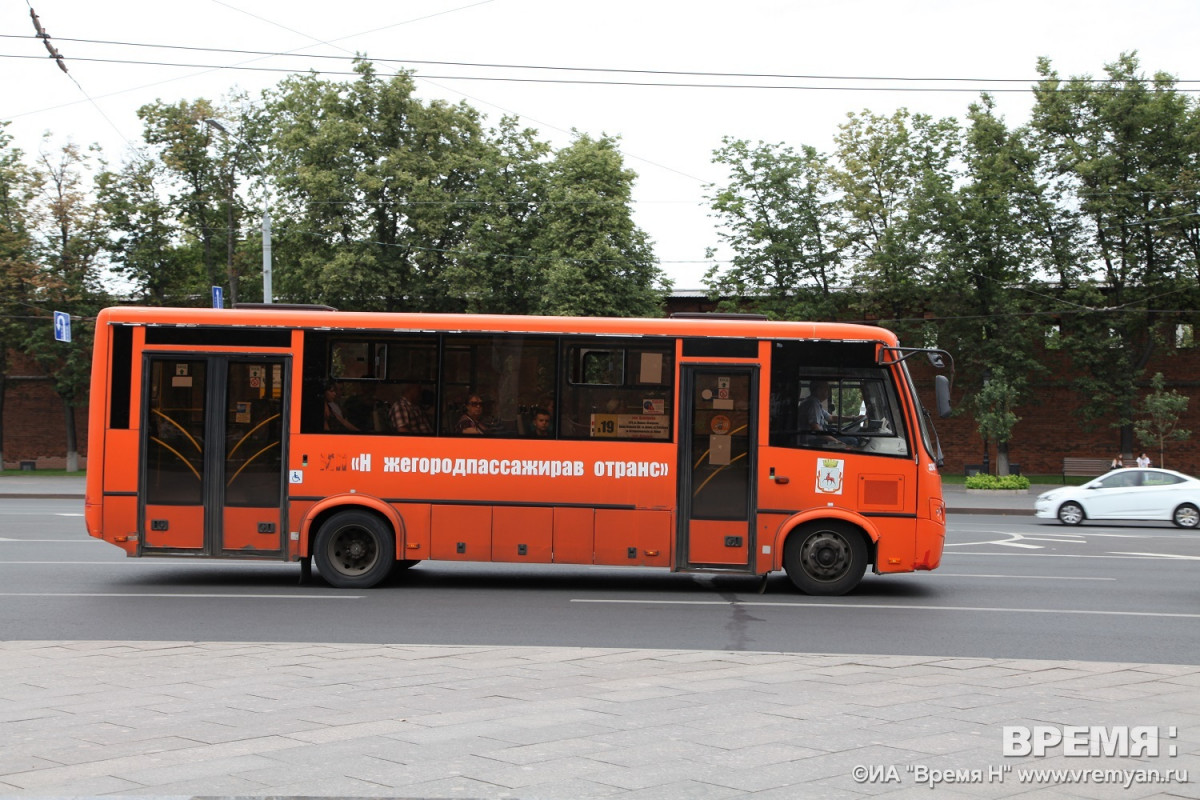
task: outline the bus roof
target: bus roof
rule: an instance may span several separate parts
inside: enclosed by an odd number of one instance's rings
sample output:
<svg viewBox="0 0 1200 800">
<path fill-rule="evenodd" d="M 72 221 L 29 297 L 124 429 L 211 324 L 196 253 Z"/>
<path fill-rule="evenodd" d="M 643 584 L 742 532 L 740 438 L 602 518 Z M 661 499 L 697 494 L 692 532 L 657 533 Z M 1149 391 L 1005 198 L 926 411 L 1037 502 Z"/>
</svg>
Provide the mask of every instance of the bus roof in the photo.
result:
<svg viewBox="0 0 1200 800">
<path fill-rule="evenodd" d="M 253 308 L 222 309 L 126 306 L 108 308 L 100 311 L 97 325 L 116 324 L 212 327 L 251 327 L 393 332 L 467 332 L 519 334 L 579 334 L 633 336 L 695 336 L 764 339 L 802 339 L 872 341 L 895 347 L 898 343 L 896 335 L 885 328 L 855 323 L 774 321 L 756 319 L 691 316 L 686 318 L 632 318 L 527 316 L 513 315 L 338 311 L 309 307 L 260 305 Z"/>
</svg>

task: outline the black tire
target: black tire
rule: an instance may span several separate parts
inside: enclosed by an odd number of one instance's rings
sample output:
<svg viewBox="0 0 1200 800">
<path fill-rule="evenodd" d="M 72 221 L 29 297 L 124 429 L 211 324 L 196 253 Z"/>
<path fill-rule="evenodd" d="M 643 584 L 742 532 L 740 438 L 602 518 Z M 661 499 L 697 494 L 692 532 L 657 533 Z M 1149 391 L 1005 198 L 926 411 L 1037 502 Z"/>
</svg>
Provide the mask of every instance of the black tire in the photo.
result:
<svg viewBox="0 0 1200 800">
<path fill-rule="evenodd" d="M 329 584 L 337 588 L 368 588 L 377 585 L 389 575 L 395 562 L 395 546 L 393 532 L 380 518 L 368 512 L 359 510 L 340 511 L 328 518 L 319 529 L 313 554 L 320 574 Z"/>
<path fill-rule="evenodd" d="M 789 578 L 798 589 L 809 595 L 833 596 L 846 594 L 859 584 L 864 574 L 869 558 L 865 535 L 861 530 L 845 522 L 830 520 L 806 525 L 788 536 L 784 552 L 784 566 Z"/>
<path fill-rule="evenodd" d="M 1080 525 L 1086 517 L 1084 510 L 1079 504 L 1073 501 L 1069 501 L 1062 504 L 1057 511 L 1057 517 L 1062 524 L 1072 526 Z"/>
<path fill-rule="evenodd" d="M 1176 508 L 1172 515 L 1172 521 L 1177 527 L 1189 529 L 1196 528 L 1200 523 L 1200 510 L 1194 505 L 1185 503 Z"/>
</svg>

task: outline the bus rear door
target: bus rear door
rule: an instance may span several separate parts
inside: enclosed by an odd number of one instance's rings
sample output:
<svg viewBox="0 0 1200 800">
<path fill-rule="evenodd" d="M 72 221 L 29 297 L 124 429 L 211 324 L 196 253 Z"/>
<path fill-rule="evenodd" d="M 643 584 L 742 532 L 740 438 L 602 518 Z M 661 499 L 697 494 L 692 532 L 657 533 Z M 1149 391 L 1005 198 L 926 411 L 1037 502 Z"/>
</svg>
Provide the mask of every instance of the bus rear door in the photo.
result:
<svg viewBox="0 0 1200 800">
<path fill-rule="evenodd" d="M 282 557 L 286 554 L 283 469 L 285 454 L 286 406 L 289 360 L 283 357 L 177 354 L 146 355 L 142 427 L 139 524 L 140 554 Z"/>
</svg>

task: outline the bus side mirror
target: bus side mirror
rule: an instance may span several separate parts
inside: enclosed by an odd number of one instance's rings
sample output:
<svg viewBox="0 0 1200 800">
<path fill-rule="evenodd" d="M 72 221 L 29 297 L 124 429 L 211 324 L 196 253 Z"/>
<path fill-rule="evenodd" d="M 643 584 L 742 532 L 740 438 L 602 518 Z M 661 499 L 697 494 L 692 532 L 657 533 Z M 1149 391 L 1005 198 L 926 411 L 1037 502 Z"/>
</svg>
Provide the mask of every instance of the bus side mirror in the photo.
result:
<svg viewBox="0 0 1200 800">
<path fill-rule="evenodd" d="M 945 375 L 938 375 L 934 377 L 936 402 L 938 413 L 941 418 L 948 418 L 951 414 L 951 410 L 949 380 Z"/>
</svg>

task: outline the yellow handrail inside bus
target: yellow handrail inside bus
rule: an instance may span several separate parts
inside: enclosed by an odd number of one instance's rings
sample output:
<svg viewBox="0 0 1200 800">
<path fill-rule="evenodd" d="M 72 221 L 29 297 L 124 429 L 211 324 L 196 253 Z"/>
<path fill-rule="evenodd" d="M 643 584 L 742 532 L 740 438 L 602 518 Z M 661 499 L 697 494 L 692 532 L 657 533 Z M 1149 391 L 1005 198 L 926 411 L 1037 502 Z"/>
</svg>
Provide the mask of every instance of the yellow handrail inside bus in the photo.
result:
<svg viewBox="0 0 1200 800">
<path fill-rule="evenodd" d="M 232 483 L 244 469 L 252 463 L 256 458 L 272 448 L 279 446 L 280 442 L 276 441 L 269 444 L 256 453 L 248 459 L 243 464 L 229 479 L 227 483 L 227 487 L 231 485 Z"/>
<path fill-rule="evenodd" d="M 231 458 L 245 441 L 260 428 L 269 422 L 281 416 L 279 412 L 262 421 L 243 436 L 227 455 L 226 458 Z"/>
<path fill-rule="evenodd" d="M 202 480 L 200 474 L 185 456 L 165 442 L 156 437 L 151 437 L 151 441 L 160 445 L 175 455 L 188 466 L 198 480 Z"/>
<path fill-rule="evenodd" d="M 152 409 L 153 412 L 161 417 L 177 428 L 180 432 L 184 434 L 197 450 L 198 452 L 203 453 L 203 448 L 187 430 L 172 418 L 157 409 Z"/>
<path fill-rule="evenodd" d="M 723 465 L 718 469 L 708 476 L 702 484 L 694 490 L 693 497 L 697 496 L 702 489 L 714 478 L 722 471 L 741 459 L 745 458 L 748 454 L 748 452 L 739 455 L 731 459 L 729 464 Z"/>
</svg>

